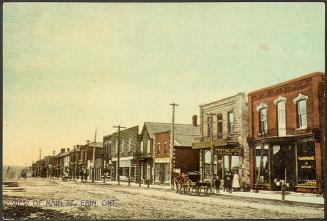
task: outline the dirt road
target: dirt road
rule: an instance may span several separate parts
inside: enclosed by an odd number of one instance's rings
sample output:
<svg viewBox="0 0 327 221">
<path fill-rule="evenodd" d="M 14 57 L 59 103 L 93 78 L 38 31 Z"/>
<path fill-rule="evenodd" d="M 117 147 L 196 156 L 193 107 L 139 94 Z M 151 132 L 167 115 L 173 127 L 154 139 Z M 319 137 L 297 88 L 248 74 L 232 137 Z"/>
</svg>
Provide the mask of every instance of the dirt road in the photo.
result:
<svg viewBox="0 0 327 221">
<path fill-rule="evenodd" d="M 170 190 L 148 189 L 136 187 L 121 186 L 106 184 L 90 184 L 70 182 L 63 182 L 58 180 L 30 178 L 26 180 L 17 180 L 18 186 L 13 183 L 5 185 L 3 191 L 4 218 L 54 218 L 58 219 L 83 218 L 109 219 L 122 218 L 158 218 L 162 219 L 169 218 L 211 218 L 226 219 L 230 218 L 239 219 L 280 218 L 324 218 L 324 209 L 323 205 L 319 205 L 290 202 L 273 201 L 260 199 L 221 195 L 207 196 L 198 196 L 180 195 Z"/>
</svg>

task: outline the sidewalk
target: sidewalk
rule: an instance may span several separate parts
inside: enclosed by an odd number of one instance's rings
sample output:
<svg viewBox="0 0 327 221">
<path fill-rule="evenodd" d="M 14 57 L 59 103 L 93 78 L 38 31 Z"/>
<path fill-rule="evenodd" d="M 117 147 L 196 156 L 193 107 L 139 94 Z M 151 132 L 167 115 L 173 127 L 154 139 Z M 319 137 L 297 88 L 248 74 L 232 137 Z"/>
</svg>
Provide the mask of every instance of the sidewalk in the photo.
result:
<svg viewBox="0 0 327 221">
<path fill-rule="evenodd" d="M 223 195 L 234 196 L 245 197 L 265 199 L 276 200 L 282 200 L 281 192 L 279 191 L 267 191 L 261 190 L 260 189 L 258 193 L 252 192 L 254 191 L 248 192 L 244 192 L 236 191 L 232 193 L 225 192 L 221 190 L 220 189 L 219 194 L 215 194 L 216 196 Z M 323 205 L 324 203 L 324 199 L 322 195 L 306 193 L 287 192 L 285 196 L 285 201 L 299 202 L 306 203 L 318 204 Z M 152 184 L 148 187 L 151 189 L 157 189 L 161 190 L 174 191 L 174 192 L 177 190 L 171 190 L 171 187 L 168 185 L 162 185 Z M 108 184 L 113 185 L 118 185 L 117 181 L 106 180 L 106 182 L 100 181 L 95 181 L 95 184 L 100 184 L 104 185 Z M 139 187 L 139 183 L 130 182 L 130 186 L 135 187 Z M 128 186 L 128 182 L 124 181 L 121 181 L 120 184 L 122 186 Z M 141 185 L 141 189 L 146 189 L 148 185 L 142 184 Z M 92 183 L 89 180 L 88 183 Z"/>
<path fill-rule="evenodd" d="M 257 193 L 250 191 L 252 192 L 234 192 L 230 194 L 228 192 L 224 192 L 220 190 L 219 194 L 233 196 L 247 197 L 265 199 L 278 200 L 282 201 L 282 197 L 281 192 L 268 191 L 264 191 L 262 190 Z M 324 204 L 324 200 L 323 196 L 315 194 L 301 193 L 287 192 L 285 196 L 285 201 L 299 202 L 308 203 L 319 204 L 323 205 Z"/>
</svg>

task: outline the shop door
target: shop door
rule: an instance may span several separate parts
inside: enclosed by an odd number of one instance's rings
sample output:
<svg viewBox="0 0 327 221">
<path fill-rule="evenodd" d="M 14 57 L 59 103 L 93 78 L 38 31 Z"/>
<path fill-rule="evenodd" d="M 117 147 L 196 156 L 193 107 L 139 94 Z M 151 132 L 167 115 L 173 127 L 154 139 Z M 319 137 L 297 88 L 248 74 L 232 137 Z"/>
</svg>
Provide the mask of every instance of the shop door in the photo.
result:
<svg viewBox="0 0 327 221">
<path fill-rule="evenodd" d="M 290 190 L 292 190 L 296 183 L 296 179 L 295 158 L 295 150 L 294 145 L 275 145 L 273 146 L 272 155 L 272 181 L 280 180 L 284 180 L 286 176 L 286 182 L 290 184 Z"/>
</svg>

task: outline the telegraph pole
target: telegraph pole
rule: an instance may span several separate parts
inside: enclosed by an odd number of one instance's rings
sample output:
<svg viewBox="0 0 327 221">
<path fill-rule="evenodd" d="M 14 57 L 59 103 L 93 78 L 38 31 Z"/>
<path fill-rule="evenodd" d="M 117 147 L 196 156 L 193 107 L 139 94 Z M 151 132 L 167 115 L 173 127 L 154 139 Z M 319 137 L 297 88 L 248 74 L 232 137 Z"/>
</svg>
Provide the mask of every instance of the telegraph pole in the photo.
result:
<svg viewBox="0 0 327 221">
<path fill-rule="evenodd" d="M 41 155 L 42 149 L 40 147 L 39 152 L 39 160 L 41 160 Z"/>
<path fill-rule="evenodd" d="M 210 121 L 211 135 L 210 133 L 211 137 L 211 168 L 210 166 L 211 172 L 211 182 L 213 186 L 214 182 L 214 154 L 213 137 L 213 116 L 216 114 L 212 113 L 208 113 L 210 114 L 205 114 L 210 116 Z"/>
<path fill-rule="evenodd" d="M 92 163 L 93 161 L 92 166 L 92 183 L 94 183 L 95 177 L 95 156 L 96 142 L 96 138 L 97 130 L 95 130 L 94 144 L 93 151 L 93 156 Z"/>
<path fill-rule="evenodd" d="M 173 176 L 173 159 L 174 143 L 174 137 L 175 121 L 175 107 L 180 105 L 173 102 L 173 103 L 169 104 L 172 106 L 172 117 L 171 132 L 171 136 L 170 153 L 170 162 L 171 178 L 171 189 L 174 189 Z"/>
<path fill-rule="evenodd" d="M 112 126 L 115 128 L 118 128 L 118 149 L 117 153 L 118 151 L 117 156 L 117 165 L 116 169 L 117 173 L 116 172 L 117 176 L 118 185 L 120 185 L 120 175 L 119 171 L 120 161 L 120 131 L 122 128 L 126 128 L 127 127 L 123 127 L 120 125 L 116 126 Z"/>
<path fill-rule="evenodd" d="M 87 146 L 85 148 L 85 159 L 84 164 L 85 164 L 84 168 L 83 175 L 85 178 L 86 183 L 87 181 L 87 163 L 88 149 L 90 141 L 91 140 L 86 140 L 87 144 Z"/>
</svg>

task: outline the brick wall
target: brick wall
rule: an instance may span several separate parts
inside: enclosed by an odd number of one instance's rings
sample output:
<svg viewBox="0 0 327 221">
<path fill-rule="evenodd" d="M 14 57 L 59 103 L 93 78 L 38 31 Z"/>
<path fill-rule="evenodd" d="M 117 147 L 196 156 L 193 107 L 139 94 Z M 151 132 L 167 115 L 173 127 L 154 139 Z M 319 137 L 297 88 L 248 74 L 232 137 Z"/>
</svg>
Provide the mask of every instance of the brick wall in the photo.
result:
<svg viewBox="0 0 327 221">
<path fill-rule="evenodd" d="M 174 154 L 174 160 L 175 168 L 180 168 L 182 173 L 185 173 L 191 171 L 199 171 L 199 150 L 193 149 L 192 149 L 189 147 L 175 147 Z"/>
</svg>

